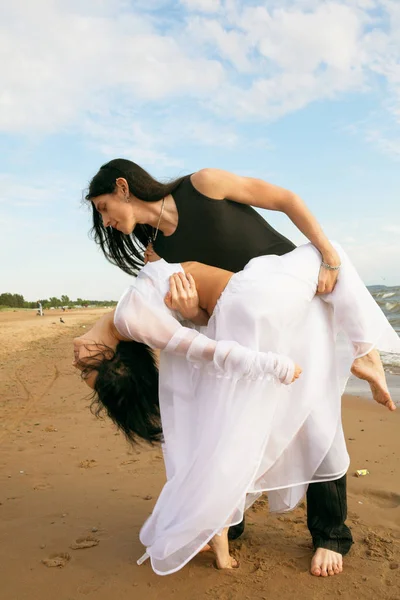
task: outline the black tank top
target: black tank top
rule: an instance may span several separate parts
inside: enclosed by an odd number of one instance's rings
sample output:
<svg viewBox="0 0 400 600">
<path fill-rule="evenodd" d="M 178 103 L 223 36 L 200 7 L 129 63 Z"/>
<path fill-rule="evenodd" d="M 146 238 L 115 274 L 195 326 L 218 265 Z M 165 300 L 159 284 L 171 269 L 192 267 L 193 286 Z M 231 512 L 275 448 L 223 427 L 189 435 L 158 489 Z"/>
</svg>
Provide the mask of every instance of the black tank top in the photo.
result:
<svg viewBox="0 0 400 600">
<path fill-rule="evenodd" d="M 194 188 L 189 174 L 179 185 L 172 194 L 177 207 L 179 218 L 178 227 L 172 235 L 166 237 L 159 231 L 154 247 L 155 251 L 168 262 L 195 261 L 218 267 L 234 272 L 240 271 L 254 257 L 270 254 L 282 255 L 294 249 L 295 245 L 269 225 L 256 210 L 249 206 L 228 200 L 217 200 L 206 197 Z"/>
</svg>

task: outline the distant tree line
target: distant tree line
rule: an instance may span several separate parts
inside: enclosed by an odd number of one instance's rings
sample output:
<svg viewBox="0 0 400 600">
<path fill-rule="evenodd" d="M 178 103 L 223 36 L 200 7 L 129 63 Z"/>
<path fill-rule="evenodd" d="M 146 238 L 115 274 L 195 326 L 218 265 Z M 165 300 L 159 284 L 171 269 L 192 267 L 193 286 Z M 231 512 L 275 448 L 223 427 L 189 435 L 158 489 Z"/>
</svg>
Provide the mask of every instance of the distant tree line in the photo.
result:
<svg viewBox="0 0 400 600">
<path fill-rule="evenodd" d="M 15 308 L 37 308 L 39 301 L 44 309 L 52 307 L 58 308 L 63 307 L 72 307 L 77 305 L 82 306 L 113 306 L 117 304 L 116 301 L 110 300 L 99 301 L 95 300 L 89 300 L 78 298 L 75 301 L 70 299 L 67 295 L 62 295 L 61 298 L 51 297 L 48 299 L 39 299 L 36 301 L 26 301 L 22 295 L 18 294 L 4 293 L 0 295 L 0 306 Z"/>
</svg>

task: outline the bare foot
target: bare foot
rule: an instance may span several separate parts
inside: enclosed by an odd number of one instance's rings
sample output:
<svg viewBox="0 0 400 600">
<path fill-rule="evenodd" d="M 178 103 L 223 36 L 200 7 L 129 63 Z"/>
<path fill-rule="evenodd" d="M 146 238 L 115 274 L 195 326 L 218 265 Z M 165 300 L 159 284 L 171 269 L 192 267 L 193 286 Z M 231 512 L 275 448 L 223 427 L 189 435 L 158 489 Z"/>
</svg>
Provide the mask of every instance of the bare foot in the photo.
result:
<svg viewBox="0 0 400 600">
<path fill-rule="evenodd" d="M 211 550 L 211 546 L 208 544 L 207 544 L 198 552 L 201 553 L 206 552 Z"/>
<path fill-rule="evenodd" d="M 343 570 L 343 566 L 342 555 L 330 550 L 322 548 L 318 548 L 313 556 L 310 570 L 312 575 L 326 577 L 335 575 L 341 573 Z"/>
<path fill-rule="evenodd" d="M 373 397 L 376 402 L 385 406 L 391 411 L 396 410 L 396 406 L 392 400 L 387 386 L 385 374 L 378 350 L 374 349 L 364 356 L 354 360 L 351 371 L 356 377 L 367 381 L 369 382 Z"/>
<path fill-rule="evenodd" d="M 217 569 L 237 569 L 239 566 L 239 562 L 231 556 L 230 556 L 229 552 L 228 533 L 228 528 L 225 528 L 221 535 L 215 535 L 210 541 L 210 545 L 216 557 L 216 561 L 215 561 Z"/>
<path fill-rule="evenodd" d="M 229 556 L 229 560 L 226 562 L 222 563 L 217 560 L 216 558 L 215 565 L 218 570 L 229 569 L 238 569 L 240 565 L 239 563 L 236 559 L 231 556 Z"/>
</svg>

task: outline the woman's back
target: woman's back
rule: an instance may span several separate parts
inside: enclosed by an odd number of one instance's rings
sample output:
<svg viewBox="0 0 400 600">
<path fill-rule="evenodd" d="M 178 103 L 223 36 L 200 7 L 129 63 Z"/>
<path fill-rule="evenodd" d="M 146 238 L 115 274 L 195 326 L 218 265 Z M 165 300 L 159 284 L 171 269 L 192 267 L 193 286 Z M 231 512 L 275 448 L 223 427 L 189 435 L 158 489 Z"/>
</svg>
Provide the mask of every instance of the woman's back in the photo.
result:
<svg viewBox="0 0 400 600">
<path fill-rule="evenodd" d="M 282 255 L 294 249 L 294 244 L 270 226 L 258 212 L 250 206 L 227 200 L 215 200 L 203 195 L 193 186 L 190 176 L 186 176 L 172 193 L 179 216 L 177 228 L 171 236 L 164 236 L 160 230 L 154 245 L 155 252 L 171 263 L 187 261 L 197 261 L 222 268 L 234 272 L 239 272 L 253 257 L 272 254 Z"/>
<path fill-rule="evenodd" d="M 198 294 L 200 307 L 204 309 L 210 316 L 213 312 L 216 304 L 222 293 L 228 284 L 233 274 L 231 271 L 229 271 L 194 261 L 188 261 L 181 264 L 186 274 L 191 274 L 195 281 Z"/>
</svg>

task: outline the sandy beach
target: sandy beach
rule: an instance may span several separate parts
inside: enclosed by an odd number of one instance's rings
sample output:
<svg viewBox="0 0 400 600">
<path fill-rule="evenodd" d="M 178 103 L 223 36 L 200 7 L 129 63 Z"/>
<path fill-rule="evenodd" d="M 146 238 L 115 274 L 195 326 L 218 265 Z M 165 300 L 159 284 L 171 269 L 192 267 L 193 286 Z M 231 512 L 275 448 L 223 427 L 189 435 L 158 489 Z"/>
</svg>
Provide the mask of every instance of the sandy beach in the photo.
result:
<svg viewBox="0 0 400 600">
<path fill-rule="evenodd" d="M 325 579 L 312 577 L 308 572 L 312 551 L 306 523 L 305 504 L 286 516 L 269 516 L 266 499 L 260 499 L 248 513 L 245 535 L 231 546 L 242 567 L 238 571 L 220 572 L 214 568 L 211 553 L 203 553 L 178 573 L 164 578 L 154 575 L 148 562 L 138 568 L 136 561 L 144 551 L 138 539 L 139 529 L 150 513 L 164 482 L 163 460 L 159 449 L 145 446 L 130 447 L 109 420 L 98 420 L 90 413 L 87 389 L 72 366 L 72 338 L 83 333 L 104 309 L 48 312 L 42 319 L 33 311 L 0 313 L 0 445 L 0 596 L 1 600 L 77 600 L 81 598 L 136 600 L 176 599 L 263 600 L 272 598 L 305 600 L 326 598 L 398 600 L 400 596 L 400 410 L 393 413 L 363 398 L 348 395 L 343 400 L 345 432 L 351 459 L 348 481 L 349 524 L 356 542 L 346 560 L 343 574 Z M 370 475 L 356 478 L 354 470 L 369 469 Z"/>
</svg>

